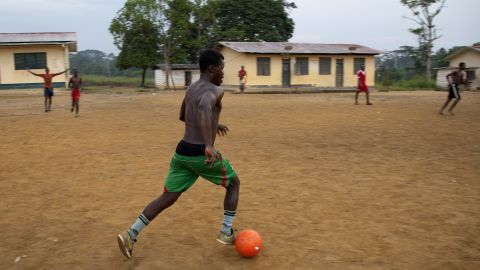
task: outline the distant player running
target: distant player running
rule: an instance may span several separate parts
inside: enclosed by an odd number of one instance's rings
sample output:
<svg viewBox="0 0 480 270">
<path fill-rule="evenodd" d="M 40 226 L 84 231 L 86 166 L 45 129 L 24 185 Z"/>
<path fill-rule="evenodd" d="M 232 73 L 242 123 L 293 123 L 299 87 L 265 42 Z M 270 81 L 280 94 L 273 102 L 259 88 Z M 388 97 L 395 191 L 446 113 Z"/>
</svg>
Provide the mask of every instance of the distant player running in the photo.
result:
<svg viewBox="0 0 480 270">
<path fill-rule="evenodd" d="M 226 126 L 219 124 L 220 113 L 222 108 L 223 89 L 219 87 L 223 80 L 224 56 L 217 51 L 209 49 L 203 52 L 200 57 L 199 62 L 201 74 L 200 79 L 188 88 L 180 110 L 180 120 L 185 123 L 185 130 L 183 138 L 178 144 L 170 164 L 170 168 L 165 183 L 163 194 L 146 206 L 138 218 L 130 228 L 117 236 L 119 246 L 123 254 L 128 258 L 132 257 L 133 246 L 141 230 L 147 225 L 161 212 L 175 203 L 182 193 L 189 189 L 200 176 L 215 184 L 226 188 L 226 194 L 224 200 L 224 217 L 221 229 L 217 239 L 220 243 L 228 245 L 234 244 L 235 238 L 232 223 L 236 213 L 239 195 L 240 180 L 227 159 L 220 154 L 214 147 L 215 140 L 217 132 L 220 136 L 226 135 L 229 130 Z"/>
<path fill-rule="evenodd" d="M 452 99 L 456 99 L 455 100 L 448 111 L 453 116 L 453 110 L 457 104 L 461 99 L 459 88 L 459 84 L 467 84 L 468 82 L 466 78 L 466 74 L 464 71 L 466 67 L 465 63 L 461 62 L 458 69 L 446 75 L 446 77 L 449 87 L 449 93 L 446 101 L 439 111 L 439 115 L 443 115 L 443 112 L 447 107 L 452 100 Z"/>
<path fill-rule="evenodd" d="M 73 71 L 73 75 L 70 79 L 68 84 L 71 90 L 71 94 L 72 102 L 71 112 L 76 112 L 76 117 L 80 116 L 79 115 L 79 107 L 80 91 L 82 84 L 82 80 L 78 75 L 78 71 L 79 70 L 75 69 Z"/>
<path fill-rule="evenodd" d="M 368 105 L 372 105 L 372 103 L 370 103 L 369 95 L 369 91 L 368 87 L 366 83 L 366 78 L 365 65 L 361 65 L 361 67 L 359 71 L 357 73 L 358 80 L 357 85 L 357 90 L 355 96 L 355 105 L 358 105 L 358 97 L 360 92 L 365 92 L 366 94 L 366 104 Z"/>
<path fill-rule="evenodd" d="M 51 111 L 52 98 L 54 95 L 52 79 L 54 77 L 62 74 L 68 71 L 70 69 L 66 69 L 65 71 L 59 73 L 55 73 L 51 74 L 49 69 L 47 66 L 45 69 L 45 74 L 38 74 L 33 72 L 29 69 L 27 67 L 27 71 L 32 74 L 36 76 L 41 77 L 44 79 L 44 86 L 45 108 L 45 112 L 47 112 Z"/>
</svg>

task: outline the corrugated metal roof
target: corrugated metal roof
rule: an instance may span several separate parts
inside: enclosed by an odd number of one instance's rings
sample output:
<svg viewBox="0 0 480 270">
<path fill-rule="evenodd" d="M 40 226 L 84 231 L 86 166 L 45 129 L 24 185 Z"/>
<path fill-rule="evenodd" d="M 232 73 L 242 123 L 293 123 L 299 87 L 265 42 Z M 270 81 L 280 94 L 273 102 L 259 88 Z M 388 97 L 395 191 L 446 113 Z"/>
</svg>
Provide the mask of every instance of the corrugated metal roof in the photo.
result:
<svg viewBox="0 0 480 270">
<path fill-rule="evenodd" d="M 72 32 L 40 32 L 38 33 L 0 33 L 0 43 L 14 43 L 43 42 L 77 42 L 76 33 Z"/>
<path fill-rule="evenodd" d="M 40 44 L 68 44 L 71 51 L 77 51 L 77 37 L 75 32 L 39 32 L 37 33 L 0 33 L 0 45 L 10 45 L 14 46 L 17 45 Z"/>
<path fill-rule="evenodd" d="M 220 45 L 242 53 L 280 54 L 287 53 L 292 54 L 363 54 L 376 55 L 380 53 L 379 51 L 361 45 L 353 44 L 331 44 L 309 43 L 272 42 L 233 42 L 223 41 L 219 43 Z"/>
<path fill-rule="evenodd" d="M 172 70 L 198 70 L 199 68 L 198 64 L 172 64 L 170 65 Z M 158 69 L 165 70 L 165 64 L 159 64 L 155 65 L 154 69 Z"/>
</svg>

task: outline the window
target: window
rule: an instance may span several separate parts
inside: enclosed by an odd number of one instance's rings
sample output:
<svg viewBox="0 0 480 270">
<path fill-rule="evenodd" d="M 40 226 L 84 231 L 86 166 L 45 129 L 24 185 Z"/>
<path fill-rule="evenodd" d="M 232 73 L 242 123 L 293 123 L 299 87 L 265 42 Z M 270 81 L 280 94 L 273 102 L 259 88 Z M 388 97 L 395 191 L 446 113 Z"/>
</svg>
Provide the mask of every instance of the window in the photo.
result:
<svg viewBox="0 0 480 270">
<path fill-rule="evenodd" d="M 466 72 L 466 77 L 468 81 L 473 81 L 477 78 L 476 77 L 475 71 L 471 70 L 467 71 Z"/>
<path fill-rule="evenodd" d="M 365 58 L 354 58 L 354 65 L 353 74 L 357 74 L 357 73 L 360 69 L 361 65 L 365 65 Z"/>
<path fill-rule="evenodd" d="M 42 69 L 46 68 L 47 65 L 46 60 L 46 53 L 15 53 L 14 56 L 15 66 L 15 70 L 24 70 L 28 68 L 31 69 Z"/>
<path fill-rule="evenodd" d="M 260 76 L 270 76 L 270 58 L 266 57 L 257 57 L 257 75 Z"/>
<path fill-rule="evenodd" d="M 306 57 L 297 57 L 296 59 L 295 70 L 295 74 L 298 75 L 308 75 L 309 72 L 308 67 L 308 58 Z"/>
<path fill-rule="evenodd" d="M 320 57 L 319 64 L 320 62 L 319 73 L 321 75 L 330 75 L 331 73 L 331 58 L 327 57 Z"/>
</svg>

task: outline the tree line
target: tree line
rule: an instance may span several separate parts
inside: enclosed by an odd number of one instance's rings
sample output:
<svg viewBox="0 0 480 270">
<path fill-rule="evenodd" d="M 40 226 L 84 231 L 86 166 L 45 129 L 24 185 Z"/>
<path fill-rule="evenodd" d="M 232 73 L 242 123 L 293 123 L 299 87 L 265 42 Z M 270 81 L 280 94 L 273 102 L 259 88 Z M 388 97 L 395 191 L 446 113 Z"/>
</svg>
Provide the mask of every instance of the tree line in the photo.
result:
<svg viewBox="0 0 480 270">
<path fill-rule="evenodd" d="M 114 38 L 114 42 L 120 51 L 118 56 L 92 50 L 83 51 L 71 57 L 72 64 L 87 65 L 83 72 L 119 76 L 142 75 L 142 87 L 149 69 L 160 62 L 167 65 L 167 85 L 170 64 L 197 63 L 199 53 L 204 49 L 213 47 L 220 41 L 257 41 L 284 42 L 290 39 L 294 30 L 294 21 L 288 16 L 288 11 L 297 7 L 294 2 L 283 0 L 169 0 L 126 0 L 125 5 L 118 11 L 109 28 Z M 458 48 L 441 49 L 434 53 L 433 48 L 434 43 L 440 36 L 433 21 L 445 6 L 446 0 L 401 0 L 399 1 L 411 11 L 412 17 L 407 17 L 419 26 L 408 30 L 418 39 L 418 46 L 403 46 L 396 50 L 377 57 L 377 80 L 387 84 L 392 81 L 422 76 L 427 80 L 432 80 L 432 68 L 448 66 L 444 57 Z M 90 65 L 86 64 L 89 59 L 94 59 Z"/>
<path fill-rule="evenodd" d="M 400 48 L 380 55 L 376 57 L 376 82 L 388 87 L 395 83 L 396 81 L 417 79 L 419 80 L 430 81 L 436 77 L 435 69 L 440 68 L 448 67 L 449 63 L 446 59 L 447 56 L 464 47 L 457 46 L 449 49 L 441 48 L 432 54 L 430 67 L 432 72 L 428 80 L 426 76 L 426 63 L 423 57 L 419 53 L 417 47 L 409 46 L 401 46 Z"/>
<path fill-rule="evenodd" d="M 292 36 L 294 28 L 294 22 L 288 15 L 288 9 L 296 8 L 295 3 L 282 0 L 245 0 L 241 1 L 235 0 L 127 0 L 123 8 L 118 11 L 116 16 L 112 21 L 109 29 L 114 38 L 114 42 L 120 51 L 116 62 L 119 68 L 124 69 L 135 67 L 142 70 L 142 86 L 144 86 L 144 80 L 147 70 L 159 62 L 165 63 L 167 70 L 167 88 L 169 81 L 169 68 L 170 64 L 196 63 L 199 56 L 199 52 L 206 48 L 212 48 L 219 40 L 238 41 L 287 41 Z"/>
</svg>

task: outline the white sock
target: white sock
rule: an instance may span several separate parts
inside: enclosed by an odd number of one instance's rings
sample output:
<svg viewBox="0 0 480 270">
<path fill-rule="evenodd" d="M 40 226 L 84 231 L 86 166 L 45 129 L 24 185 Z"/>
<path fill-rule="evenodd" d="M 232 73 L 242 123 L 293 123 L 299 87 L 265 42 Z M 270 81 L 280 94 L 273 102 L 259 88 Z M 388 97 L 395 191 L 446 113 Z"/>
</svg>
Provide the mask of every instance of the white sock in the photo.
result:
<svg viewBox="0 0 480 270">
<path fill-rule="evenodd" d="M 128 231 L 129 234 L 131 239 L 134 240 L 136 239 L 138 235 L 145 226 L 147 226 L 150 222 L 142 213 Z"/>
<path fill-rule="evenodd" d="M 224 220 L 222 225 L 222 229 L 221 229 L 224 234 L 228 235 L 228 236 L 232 234 L 232 228 L 233 220 L 236 214 L 236 211 L 234 211 L 224 210 Z"/>
</svg>

